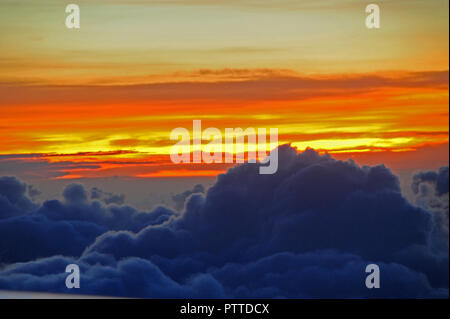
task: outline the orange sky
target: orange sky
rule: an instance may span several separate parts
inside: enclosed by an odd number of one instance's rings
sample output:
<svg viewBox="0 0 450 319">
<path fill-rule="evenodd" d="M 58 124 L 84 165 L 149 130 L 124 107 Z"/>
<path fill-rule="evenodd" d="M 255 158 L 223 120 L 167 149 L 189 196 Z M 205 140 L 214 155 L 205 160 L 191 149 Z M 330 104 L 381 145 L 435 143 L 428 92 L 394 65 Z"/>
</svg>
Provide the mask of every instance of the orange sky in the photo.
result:
<svg viewBox="0 0 450 319">
<path fill-rule="evenodd" d="M 389 163 L 393 153 L 408 153 L 448 144 L 448 72 L 336 75 L 312 77 L 273 75 L 238 81 L 223 81 L 211 83 L 170 83 L 135 86 L 108 87 L 2 86 L 7 103 L 1 109 L 3 139 L 0 143 L 0 154 L 40 154 L 27 160 L 45 160 L 52 163 L 72 161 L 78 167 L 66 170 L 64 178 L 119 176 L 151 177 L 156 176 L 177 176 L 169 170 L 178 170 L 180 176 L 187 176 L 192 169 L 192 176 L 215 174 L 229 166 L 215 167 L 171 164 L 168 155 L 175 142 L 170 140 L 170 132 L 176 127 L 184 127 L 192 131 L 192 119 L 201 119 L 203 128 L 218 127 L 223 133 L 226 128 L 279 128 L 279 144 L 290 143 L 300 150 L 310 147 L 342 156 L 363 158 L 360 153 L 370 152 L 372 161 Z M 405 160 L 404 167 L 420 167 L 427 158 L 426 154 L 412 164 Z M 438 164 L 449 160 L 442 151 L 438 158 L 432 159 Z M 82 164 L 89 164 L 85 169 Z"/>
<path fill-rule="evenodd" d="M 291 1 L 281 1 L 279 7 L 264 6 L 256 8 L 245 0 L 206 6 L 199 2 L 174 1 L 169 4 L 134 3 L 126 0 L 97 5 L 82 1 L 83 26 L 77 34 L 54 23 L 60 8 L 54 1 L 46 0 L 42 10 L 20 24 L 12 17 L 31 13 L 10 1 L 0 4 L 0 27 L 9 31 L 1 34 L 0 74 L 0 163 L 11 170 L 18 169 L 31 176 L 68 179 L 117 176 L 145 178 L 162 177 L 213 176 L 225 170 L 229 165 L 172 164 L 168 156 L 174 142 L 170 140 L 170 131 L 180 126 L 192 130 L 192 120 L 202 120 L 203 128 L 218 127 L 223 133 L 226 128 L 279 128 L 279 144 L 289 143 L 301 150 L 311 147 L 343 159 L 351 157 L 362 163 L 385 163 L 395 169 L 433 168 L 448 163 L 449 116 L 448 111 L 448 9 L 448 1 L 386 3 L 382 10 L 385 14 L 381 29 L 368 31 L 364 26 L 364 7 L 351 1 L 327 1 L 316 7 L 311 0 L 298 7 Z M 267 27 L 268 16 L 278 25 L 274 30 Z M 172 24 L 158 17 L 164 11 Z M 134 14 L 132 23 L 125 13 Z M 24 0 L 30 7 L 36 4 Z"/>
</svg>

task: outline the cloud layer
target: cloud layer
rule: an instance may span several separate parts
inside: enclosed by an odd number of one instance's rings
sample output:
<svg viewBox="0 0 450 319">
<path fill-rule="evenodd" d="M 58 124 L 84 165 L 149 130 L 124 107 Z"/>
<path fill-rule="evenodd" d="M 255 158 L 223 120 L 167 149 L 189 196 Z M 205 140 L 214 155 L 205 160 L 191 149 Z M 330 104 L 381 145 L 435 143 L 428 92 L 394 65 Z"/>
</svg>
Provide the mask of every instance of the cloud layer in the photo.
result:
<svg viewBox="0 0 450 319">
<path fill-rule="evenodd" d="M 311 149 L 299 154 L 294 149 L 286 145 L 279 148 L 279 171 L 274 175 L 259 175 L 258 164 L 238 165 L 219 177 L 217 181 L 204 195 L 202 189 L 189 190 L 179 202 L 187 200 L 183 212 L 179 213 L 160 207 L 151 212 L 139 212 L 128 206 L 106 205 L 90 197 L 82 185 L 70 185 L 64 191 L 64 201 L 47 201 L 39 207 L 26 197 L 26 185 L 13 178 L 0 178 L 0 258 L 4 265 L 0 275 L 0 289 L 69 292 L 64 285 L 65 265 L 76 262 L 81 268 L 81 287 L 76 293 L 137 297 L 185 298 L 212 297 L 270 298 L 413 297 L 448 297 L 448 204 L 447 209 L 447 231 L 445 235 L 445 219 L 426 204 L 413 206 L 402 196 L 397 178 L 384 166 L 360 167 L 353 162 L 338 161 L 327 155 L 322 156 Z M 371 263 L 379 264 L 381 271 L 381 289 L 370 290 L 365 287 L 365 267 Z M 448 167 L 437 173 L 435 187 L 439 198 L 448 198 Z M 413 189 L 418 189 L 422 181 L 431 182 L 426 173 L 414 181 Z"/>
</svg>

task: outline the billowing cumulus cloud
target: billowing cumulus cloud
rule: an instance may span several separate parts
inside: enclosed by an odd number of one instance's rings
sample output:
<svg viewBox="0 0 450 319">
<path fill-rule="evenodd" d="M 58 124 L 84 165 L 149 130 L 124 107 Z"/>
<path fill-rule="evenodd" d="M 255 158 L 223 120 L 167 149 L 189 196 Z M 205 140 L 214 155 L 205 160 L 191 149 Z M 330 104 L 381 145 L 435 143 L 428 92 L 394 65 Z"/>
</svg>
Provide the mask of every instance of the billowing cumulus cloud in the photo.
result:
<svg viewBox="0 0 450 319">
<path fill-rule="evenodd" d="M 201 194 L 205 193 L 205 189 L 203 185 L 199 184 L 196 184 L 191 190 L 187 190 L 179 194 L 172 196 L 172 199 L 175 204 L 175 208 L 178 210 L 182 210 L 184 208 L 186 201 L 191 195 L 196 194 Z"/>
<path fill-rule="evenodd" d="M 14 177 L 0 177 L 0 220 L 5 218 L 22 214 L 23 212 L 34 208 L 34 204 L 31 201 L 26 195 L 27 188 L 26 184 L 22 183 Z"/>
<path fill-rule="evenodd" d="M 179 214 L 161 207 L 150 213 L 143 213 L 126 206 L 105 206 L 97 200 L 89 201 L 82 185 L 72 185 L 65 189 L 65 202 L 49 201 L 20 218 L 45 218 L 58 226 L 62 223 L 95 227 L 104 230 L 97 237 L 92 229 L 73 228 L 89 238 L 82 251 L 61 250 L 56 254 L 54 246 L 44 259 L 29 258 L 26 263 L 14 263 L 25 259 L 11 256 L 0 274 L 0 289 L 32 290 L 58 292 L 66 292 L 64 268 L 69 263 L 80 264 L 83 285 L 77 293 L 142 297 L 222 297 L 263 298 L 288 297 L 298 298 L 337 297 L 448 297 L 448 238 L 435 231 L 438 221 L 429 207 L 412 205 L 402 196 L 397 178 L 385 166 L 361 167 L 351 161 L 343 162 L 310 150 L 298 154 L 295 149 L 286 145 L 279 148 L 279 171 L 273 175 L 259 175 L 258 163 L 240 165 L 219 176 L 217 182 L 205 193 L 189 194 L 183 213 Z M 365 267 L 372 263 L 379 264 L 381 271 L 381 289 L 370 290 L 365 287 Z M 9 217 L 2 221 L 13 221 L 19 217 Z M 78 248 L 84 244 L 79 239 Z M 55 233 L 55 241 L 61 238 Z"/>
<path fill-rule="evenodd" d="M 27 185 L 12 177 L 1 177 L 0 182 L 0 264 L 29 261 L 38 258 L 53 256 L 57 254 L 78 257 L 89 244 L 93 243 L 96 238 L 109 230 L 119 230 L 138 231 L 150 225 L 161 224 L 170 219 L 175 213 L 163 207 L 159 207 L 151 212 L 139 212 L 132 207 L 112 205 L 106 206 L 97 201 L 88 202 L 88 193 L 81 184 L 71 184 L 66 187 L 63 192 L 64 201 L 54 200 L 46 201 L 40 206 L 32 202 L 26 195 Z"/>
<path fill-rule="evenodd" d="M 431 243 L 433 247 L 437 247 L 441 250 L 448 252 L 449 224 L 449 167 L 442 167 L 437 171 L 429 171 L 416 173 L 413 178 L 412 189 L 416 197 L 416 204 L 428 210 L 432 215 L 433 220 L 432 241 Z"/>
</svg>

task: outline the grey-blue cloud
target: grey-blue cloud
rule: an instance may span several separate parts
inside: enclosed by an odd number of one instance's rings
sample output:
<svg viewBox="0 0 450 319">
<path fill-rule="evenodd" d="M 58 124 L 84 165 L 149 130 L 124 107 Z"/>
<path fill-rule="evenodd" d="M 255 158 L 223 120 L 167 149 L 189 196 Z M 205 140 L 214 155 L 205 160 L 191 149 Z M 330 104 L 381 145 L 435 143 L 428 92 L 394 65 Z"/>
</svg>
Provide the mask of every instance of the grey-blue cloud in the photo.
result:
<svg viewBox="0 0 450 319">
<path fill-rule="evenodd" d="M 181 215 L 161 207 L 150 213 L 142 213 L 128 206 L 104 205 L 97 201 L 90 201 L 82 185 L 71 185 L 65 192 L 65 201 L 48 201 L 39 208 L 20 213 L 8 213 L 0 223 L 8 223 L 9 237 L 22 225 L 10 225 L 18 219 L 35 219 L 36 228 L 44 227 L 36 219 L 42 218 L 42 223 L 69 223 L 79 234 L 86 235 L 88 244 L 74 253 L 61 247 L 59 254 L 52 248 L 46 258 L 38 260 L 31 253 L 25 263 L 17 263 L 18 257 L 11 253 L 6 267 L 0 274 L 0 289 L 9 289 L 65 292 L 63 266 L 68 263 L 80 264 L 84 281 L 80 293 L 140 297 L 269 297 L 315 298 L 320 297 L 448 297 L 448 238 L 435 232 L 439 219 L 426 207 L 413 206 L 401 194 L 397 178 L 384 166 L 361 167 L 353 162 L 338 161 L 327 155 L 322 156 L 311 150 L 300 153 L 286 145 L 279 148 L 279 171 L 273 175 L 258 175 L 258 164 L 240 165 L 219 176 L 217 182 L 204 194 L 191 195 Z M 382 289 L 368 290 L 364 286 L 365 265 L 376 262 L 382 270 Z M 46 232 L 56 241 L 61 240 L 61 234 Z M 0 186 L 0 196 L 14 198 Z M 13 250 L 16 244 L 0 248 Z M 93 229 L 85 230 L 88 224 Z"/>
</svg>

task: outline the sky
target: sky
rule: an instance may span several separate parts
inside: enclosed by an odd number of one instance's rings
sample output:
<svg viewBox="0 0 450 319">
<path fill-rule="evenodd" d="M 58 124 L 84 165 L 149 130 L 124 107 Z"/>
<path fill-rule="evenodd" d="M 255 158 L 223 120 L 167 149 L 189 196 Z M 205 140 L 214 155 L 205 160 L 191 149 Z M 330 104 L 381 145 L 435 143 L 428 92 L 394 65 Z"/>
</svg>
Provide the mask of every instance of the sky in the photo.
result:
<svg viewBox="0 0 450 319">
<path fill-rule="evenodd" d="M 231 165 L 173 165 L 168 156 L 174 143 L 169 137 L 173 128 L 184 127 L 191 131 L 193 119 L 202 120 L 202 127 L 233 128 L 279 128 L 279 145 L 288 143 L 301 150 L 311 147 L 323 153 L 328 152 L 342 159 L 352 158 L 361 163 L 384 163 L 396 170 L 436 169 L 448 162 L 448 1 L 379 1 L 381 12 L 381 29 L 365 28 L 365 1 L 290 1 L 144 1 L 126 0 L 104 1 L 78 1 L 81 11 L 81 30 L 70 30 L 65 27 L 65 4 L 60 1 L 1 1 L 0 5 L 0 119 L 0 158 L 4 171 L 14 172 L 25 178 L 56 179 L 105 178 L 113 177 L 136 178 L 211 177 L 225 171 Z"/>
</svg>

